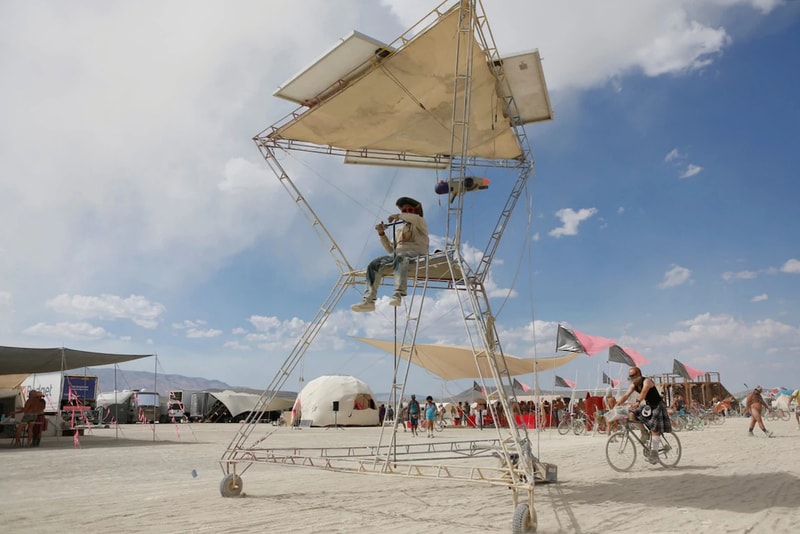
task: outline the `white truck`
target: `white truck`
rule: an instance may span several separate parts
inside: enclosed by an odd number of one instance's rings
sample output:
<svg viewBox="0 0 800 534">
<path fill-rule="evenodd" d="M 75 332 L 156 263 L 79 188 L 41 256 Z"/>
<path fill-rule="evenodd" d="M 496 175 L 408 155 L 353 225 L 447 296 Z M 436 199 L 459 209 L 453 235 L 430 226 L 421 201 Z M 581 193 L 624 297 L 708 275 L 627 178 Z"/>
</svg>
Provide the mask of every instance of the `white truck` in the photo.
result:
<svg viewBox="0 0 800 534">
<path fill-rule="evenodd" d="M 31 374 L 21 383 L 22 393 L 26 400 L 28 396 L 28 392 L 32 389 L 39 390 L 46 402 L 45 413 L 50 415 L 60 413 L 70 428 L 88 423 L 97 424 L 95 408 L 98 385 L 98 376 L 63 374 L 59 372 Z"/>
</svg>

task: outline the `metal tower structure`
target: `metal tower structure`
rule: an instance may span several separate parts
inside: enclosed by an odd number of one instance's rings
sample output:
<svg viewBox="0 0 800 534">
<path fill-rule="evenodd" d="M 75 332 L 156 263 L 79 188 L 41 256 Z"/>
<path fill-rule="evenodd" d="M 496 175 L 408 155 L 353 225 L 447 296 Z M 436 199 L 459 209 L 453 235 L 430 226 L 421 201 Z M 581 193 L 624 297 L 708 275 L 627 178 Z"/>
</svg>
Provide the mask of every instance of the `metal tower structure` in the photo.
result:
<svg viewBox="0 0 800 534">
<path fill-rule="evenodd" d="M 493 259 L 516 205 L 533 171 L 533 159 L 523 124 L 552 118 L 549 101 L 542 76 L 539 115 L 531 120 L 530 110 L 515 99 L 513 74 L 508 68 L 509 61 L 498 54 L 480 0 L 446 0 L 390 45 L 372 47 L 369 56 L 347 66 L 349 70 L 301 97 L 294 97 L 300 108 L 253 138 L 267 164 L 330 253 L 339 270 L 339 278 L 256 403 L 255 409 L 239 428 L 220 460 L 223 476 L 220 487 L 223 497 L 240 495 L 243 485 L 242 475 L 255 464 L 264 463 L 322 468 L 335 471 L 471 481 L 511 488 L 514 532 L 535 531 L 534 489 L 537 482 L 553 480 L 553 472 L 534 455 L 527 427 L 514 424 L 513 415 L 516 398 L 485 286 Z M 445 251 L 420 258 L 411 268 L 404 318 L 395 325 L 399 334 L 389 401 L 399 413 L 429 290 L 455 292 L 480 383 L 495 385 L 499 403 L 488 406 L 496 422 L 500 411 L 509 415 L 509 425 L 494 424 L 494 435 L 483 439 L 399 445 L 396 424 L 381 426 L 375 446 L 303 449 L 268 447 L 268 438 L 253 435 L 264 412 L 296 368 L 349 287 L 365 284 L 365 271 L 354 269 L 326 227 L 275 155 L 281 151 L 307 152 L 389 165 L 448 169 L 447 187 L 451 194 L 447 209 Z M 462 229 L 465 216 L 464 193 L 472 175 L 490 171 L 517 175 L 480 260 L 472 266 L 462 254 Z M 370 105 L 379 110 L 389 98 L 405 123 L 416 121 L 421 129 L 406 138 L 382 112 L 380 121 L 374 120 Z M 437 78 L 448 80 L 449 87 L 431 88 L 430 69 L 436 69 Z M 500 457 L 499 466 L 472 462 L 476 457 Z M 530 71 L 542 72 L 537 53 Z"/>
</svg>

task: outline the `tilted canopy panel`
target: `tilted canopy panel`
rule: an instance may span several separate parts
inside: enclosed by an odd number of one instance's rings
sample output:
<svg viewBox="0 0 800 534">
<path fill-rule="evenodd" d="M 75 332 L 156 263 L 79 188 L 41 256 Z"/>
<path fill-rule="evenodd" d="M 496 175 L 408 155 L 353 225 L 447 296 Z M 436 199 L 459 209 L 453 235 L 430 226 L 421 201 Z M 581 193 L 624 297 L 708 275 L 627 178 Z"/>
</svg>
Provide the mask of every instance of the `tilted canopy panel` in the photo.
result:
<svg viewBox="0 0 800 534">
<path fill-rule="evenodd" d="M 351 150 L 370 149 L 412 153 L 427 156 L 451 154 L 454 97 L 460 105 L 464 100 L 463 88 L 454 92 L 460 9 L 456 6 L 442 16 L 436 24 L 418 35 L 361 77 L 351 82 L 339 92 L 269 134 L 270 138 L 298 141 Z M 518 139 L 503 111 L 503 101 L 497 94 L 497 81 L 487 62 L 487 57 L 472 34 L 468 42 L 472 47 L 472 72 L 467 156 L 494 159 L 511 159 L 523 155 Z M 465 59 L 467 50 L 461 50 L 460 57 Z"/>
<path fill-rule="evenodd" d="M 446 380 L 454 380 L 468 378 L 477 378 L 491 376 L 491 371 L 487 357 L 479 354 L 477 367 L 472 348 L 448 345 L 415 344 L 412 358 L 414 363 Z M 505 354 L 504 359 L 510 375 L 514 376 L 554 369 L 568 363 L 580 354 L 575 353 L 561 356 L 542 358 L 521 358 Z M 355 338 L 361 341 L 392 354 L 395 350 L 395 342 L 391 340 L 382 340 L 366 338 Z M 399 351 L 399 356 L 404 359 L 409 359 L 409 351 Z"/>
</svg>

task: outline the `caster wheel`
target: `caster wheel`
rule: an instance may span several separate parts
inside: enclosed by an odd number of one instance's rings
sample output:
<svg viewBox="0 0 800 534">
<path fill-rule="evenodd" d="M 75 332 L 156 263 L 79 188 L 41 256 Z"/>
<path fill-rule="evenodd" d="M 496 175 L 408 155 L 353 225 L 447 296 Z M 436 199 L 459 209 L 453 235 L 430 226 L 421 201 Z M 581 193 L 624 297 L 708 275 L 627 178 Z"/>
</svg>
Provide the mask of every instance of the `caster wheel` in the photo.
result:
<svg viewBox="0 0 800 534">
<path fill-rule="evenodd" d="M 229 474 L 223 478 L 220 484 L 220 492 L 223 497 L 237 497 L 242 493 L 243 483 L 241 477 L 235 474 Z"/>
<path fill-rule="evenodd" d="M 537 526 L 537 520 L 535 510 L 532 510 L 526 502 L 518 505 L 515 510 L 512 521 L 512 534 L 526 534 L 535 533 Z"/>
</svg>

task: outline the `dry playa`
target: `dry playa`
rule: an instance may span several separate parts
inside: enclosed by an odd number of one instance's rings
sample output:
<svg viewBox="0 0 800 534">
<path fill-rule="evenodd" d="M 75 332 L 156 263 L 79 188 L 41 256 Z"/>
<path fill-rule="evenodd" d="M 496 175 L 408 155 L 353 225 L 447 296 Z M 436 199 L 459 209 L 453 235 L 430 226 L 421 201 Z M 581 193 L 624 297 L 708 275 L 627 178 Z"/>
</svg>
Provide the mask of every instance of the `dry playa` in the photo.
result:
<svg viewBox="0 0 800 534">
<path fill-rule="evenodd" d="M 407 533 L 509 533 L 513 510 L 510 490 L 482 483 L 329 472 L 321 469 L 255 464 L 243 474 L 243 498 L 222 498 L 219 489 L 223 474 L 218 461 L 238 430 L 234 424 L 155 425 L 129 425 L 114 429 L 93 429 L 81 437 L 77 449 L 71 437 L 45 437 L 40 448 L 11 448 L 7 439 L 0 448 L 0 515 L 4 532 L 49 533 L 55 532 L 224 533 L 276 532 Z M 748 419 L 736 418 L 706 430 L 679 433 L 684 453 L 676 469 L 652 466 L 639 459 L 630 473 L 615 473 L 605 461 L 605 435 L 563 436 L 554 431 L 529 432 L 542 461 L 558 465 L 558 483 L 536 485 L 537 532 L 765 533 L 797 531 L 800 526 L 800 467 L 796 452 L 800 431 L 794 420 L 769 423 L 776 437 L 746 436 Z M 258 425 L 250 439 L 273 433 L 263 445 L 309 447 L 377 444 L 378 428 L 323 429 L 310 427 L 299 430 Z M 489 430 L 447 428 L 432 439 L 438 441 L 485 438 Z M 398 443 L 416 442 L 429 439 L 399 432 Z"/>
</svg>

